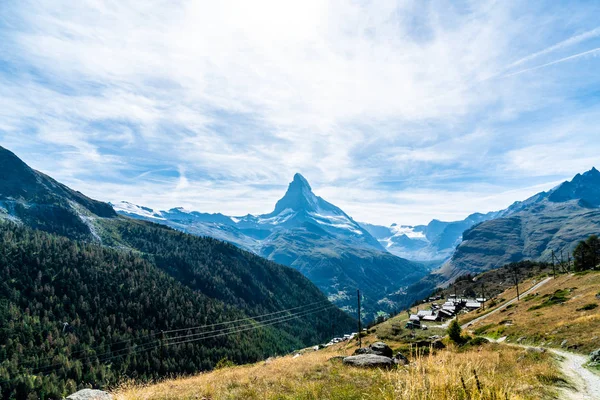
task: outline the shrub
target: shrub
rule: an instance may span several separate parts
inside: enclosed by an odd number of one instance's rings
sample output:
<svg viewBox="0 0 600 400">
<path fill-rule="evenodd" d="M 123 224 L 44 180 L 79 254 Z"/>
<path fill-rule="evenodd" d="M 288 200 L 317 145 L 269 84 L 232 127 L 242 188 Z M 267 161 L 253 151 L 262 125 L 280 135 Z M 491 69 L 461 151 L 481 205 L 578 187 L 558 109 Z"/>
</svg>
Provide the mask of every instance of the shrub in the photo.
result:
<svg viewBox="0 0 600 400">
<path fill-rule="evenodd" d="M 484 344 L 489 343 L 489 340 L 483 337 L 478 336 L 473 338 L 469 341 L 469 344 L 473 346 L 480 346 Z"/>
<path fill-rule="evenodd" d="M 227 357 L 223 357 L 225 358 L 220 359 L 215 366 L 215 369 L 220 369 L 234 367 L 236 364 L 232 361 L 227 358 Z"/>
<path fill-rule="evenodd" d="M 571 291 L 567 289 L 561 289 L 563 290 L 558 290 L 554 292 L 551 296 L 545 295 L 542 297 L 547 297 L 545 301 L 538 305 L 529 308 L 528 311 L 536 310 L 541 308 L 553 306 L 553 305 L 565 303 L 568 299 L 568 295 Z"/>
<path fill-rule="evenodd" d="M 598 308 L 598 304 L 594 303 L 591 303 L 577 309 L 576 311 L 588 311 L 593 310 L 597 308 Z"/>
</svg>

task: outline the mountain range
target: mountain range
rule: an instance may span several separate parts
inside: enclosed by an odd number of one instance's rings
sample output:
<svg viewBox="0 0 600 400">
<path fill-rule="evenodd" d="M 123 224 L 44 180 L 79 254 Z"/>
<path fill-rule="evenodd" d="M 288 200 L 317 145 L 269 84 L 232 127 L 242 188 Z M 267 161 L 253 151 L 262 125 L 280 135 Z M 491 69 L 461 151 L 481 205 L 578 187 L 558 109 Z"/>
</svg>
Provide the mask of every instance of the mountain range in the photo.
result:
<svg viewBox="0 0 600 400">
<path fill-rule="evenodd" d="M 485 214 L 475 213 L 460 221 L 446 222 L 435 219 L 428 224 L 414 226 L 393 224 L 388 227 L 364 223 L 360 224 L 378 240 L 383 247 L 392 254 L 414 261 L 428 261 L 434 263 L 441 264 L 450 258 L 462 240 L 462 236 L 464 231 L 479 223 L 496 218 L 502 212 L 490 212 Z"/>
<path fill-rule="evenodd" d="M 330 299 L 343 309 L 352 312 L 356 310 L 356 289 L 360 288 L 364 297 L 363 306 L 368 319 L 373 319 L 378 312 L 388 312 L 404 305 L 398 294 L 400 289 L 414 283 L 428 273 L 428 268 L 422 264 L 409 261 L 391 254 L 367 230 L 339 208 L 314 194 L 308 180 L 296 173 L 285 194 L 276 204 L 271 213 L 256 216 L 250 215 L 231 217 L 220 214 L 208 214 L 176 208 L 166 211 L 159 211 L 125 202 L 112 205 L 118 213 L 125 216 L 161 223 L 182 231 L 202 236 L 209 236 L 227 241 L 275 262 L 290 266 L 300 271 L 321 289 Z"/>
</svg>

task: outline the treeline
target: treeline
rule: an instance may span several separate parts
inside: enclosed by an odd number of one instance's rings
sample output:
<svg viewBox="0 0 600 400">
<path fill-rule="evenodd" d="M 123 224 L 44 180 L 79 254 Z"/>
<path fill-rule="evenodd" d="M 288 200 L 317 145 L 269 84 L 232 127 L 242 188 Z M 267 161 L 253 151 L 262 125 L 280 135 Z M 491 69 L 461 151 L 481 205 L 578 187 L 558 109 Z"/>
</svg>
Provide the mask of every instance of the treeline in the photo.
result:
<svg viewBox="0 0 600 400">
<path fill-rule="evenodd" d="M 0 223 L 0 395 L 8 399 L 58 399 L 83 387 L 106 387 L 127 378 L 142 380 L 156 379 L 167 375 L 192 373 L 213 368 L 219 360 L 226 358 L 236 363 L 251 362 L 327 339 L 332 316 L 341 328 L 352 328 L 352 320 L 338 310 L 313 314 L 282 324 L 170 346 L 159 346 L 160 331 L 182 330 L 177 335 L 190 335 L 199 332 L 186 330 L 190 327 L 215 324 L 286 309 L 325 299 L 322 294 L 295 271 L 267 262 L 262 263 L 251 255 L 217 241 L 192 237 L 169 230 L 120 221 L 113 229 L 142 251 L 117 250 L 72 240 L 8 223 Z"/>
<path fill-rule="evenodd" d="M 574 262 L 574 270 L 579 272 L 588 270 L 597 269 L 600 263 L 600 240 L 597 235 L 592 235 L 587 240 L 579 242 L 573 252 Z"/>
</svg>

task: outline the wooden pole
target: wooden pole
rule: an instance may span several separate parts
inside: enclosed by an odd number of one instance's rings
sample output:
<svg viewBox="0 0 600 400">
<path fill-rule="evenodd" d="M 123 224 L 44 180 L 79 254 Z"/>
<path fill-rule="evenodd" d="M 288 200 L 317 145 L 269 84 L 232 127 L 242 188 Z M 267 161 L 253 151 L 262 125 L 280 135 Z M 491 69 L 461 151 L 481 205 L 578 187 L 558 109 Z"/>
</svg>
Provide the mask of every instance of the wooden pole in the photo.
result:
<svg viewBox="0 0 600 400">
<path fill-rule="evenodd" d="M 362 348 L 362 340 L 361 333 L 362 335 L 361 322 L 361 305 L 360 290 L 357 289 L 358 309 L 358 332 L 359 344 L 359 348 Z"/>
</svg>

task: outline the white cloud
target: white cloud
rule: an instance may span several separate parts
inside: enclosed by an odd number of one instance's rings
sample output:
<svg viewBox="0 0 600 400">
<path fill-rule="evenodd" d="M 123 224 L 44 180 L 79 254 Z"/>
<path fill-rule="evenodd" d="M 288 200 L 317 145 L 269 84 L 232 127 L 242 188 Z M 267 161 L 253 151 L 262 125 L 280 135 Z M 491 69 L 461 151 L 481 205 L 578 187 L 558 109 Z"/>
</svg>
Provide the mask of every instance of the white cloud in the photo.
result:
<svg viewBox="0 0 600 400">
<path fill-rule="evenodd" d="M 547 40 L 563 24 L 554 14 L 545 25 L 531 29 L 530 19 L 544 20 L 529 2 L 321 1 L 166 1 L 26 0 L 6 6 L 5 19 L 12 29 L 0 29 L 0 59 L 15 67 L 12 73 L 0 71 L 0 141 L 25 155 L 27 162 L 93 196 L 112 201 L 124 199 L 162 208 L 178 206 L 234 214 L 269 211 L 295 171 L 305 173 L 312 183 L 358 219 L 386 223 L 444 218 L 497 208 L 508 197 L 529 194 L 530 181 L 525 178 L 523 192 L 514 192 L 515 182 L 502 182 L 490 188 L 483 183 L 505 174 L 527 173 L 549 181 L 584 164 L 565 157 L 566 168 L 552 167 L 544 173 L 539 166 L 553 163 L 539 154 L 529 158 L 528 151 L 555 152 L 562 143 L 544 143 L 558 113 L 557 103 L 572 115 L 579 115 L 578 90 L 598 81 L 592 73 L 568 68 L 585 57 L 554 60 L 499 78 L 507 71 L 564 50 L 591 55 L 588 43 L 599 35 L 583 18 L 576 32 L 564 32 L 559 40 Z M 570 15 L 575 26 L 585 9 Z M 581 135 L 572 152 L 587 142 Z M 357 190 L 349 197 L 343 196 L 349 187 Z M 599 62 L 585 59 L 590 70 Z M 556 64 L 564 67 L 550 70 L 541 67 Z M 529 54 L 513 62 L 515 54 Z M 590 154 L 599 146 L 586 146 Z M 588 134 L 598 133 L 586 124 Z M 424 193 L 414 200 L 412 193 Z"/>
</svg>

